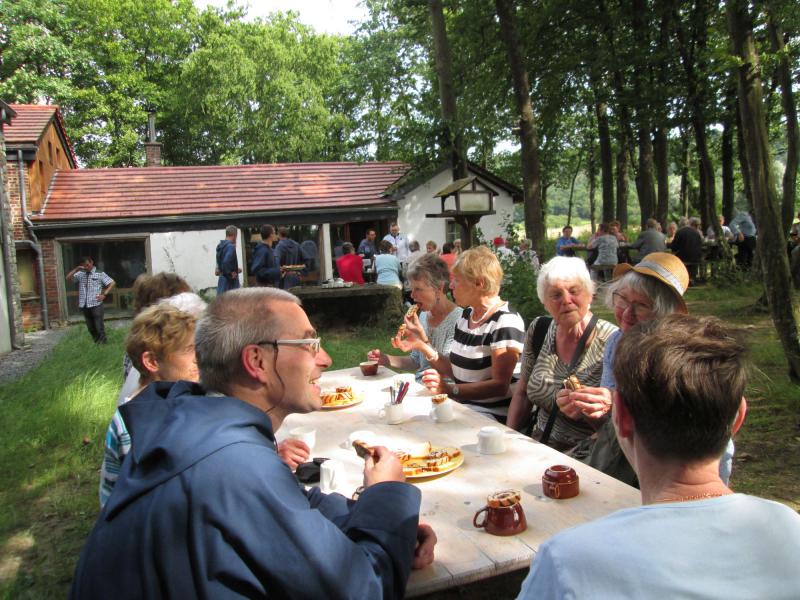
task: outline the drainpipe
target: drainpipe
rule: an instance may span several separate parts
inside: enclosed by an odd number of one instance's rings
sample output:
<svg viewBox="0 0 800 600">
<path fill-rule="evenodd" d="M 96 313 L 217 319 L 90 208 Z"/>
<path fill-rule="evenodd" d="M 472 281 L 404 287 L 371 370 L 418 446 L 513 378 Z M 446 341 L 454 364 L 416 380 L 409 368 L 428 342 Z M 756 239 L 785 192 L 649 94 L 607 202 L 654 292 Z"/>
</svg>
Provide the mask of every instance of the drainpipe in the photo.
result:
<svg viewBox="0 0 800 600">
<path fill-rule="evenodd" d="M 50 329 L 48 304 L 46 294 L 44 269 L 42 249 L 37 237 L 34 232 L 33 225 L 28 216 L 26 202 L 25 176 L 22 150 L 18 150 L 17 158 L 18 166 L 18 185 L 20 193 L 22 217 L 25 227 L 32 240 L 21 240 L 36 252 L 37 259 L 37 266 L 40 295 L 40 302 L 42 318 L 44 329 Z"/>
<path fill-rule="evenodd" d="M 2 259 L 5 273 L 5 285 L 8 307 L 8 322 L 10 335 L 11 345 L 13 349 L 21 349 L 22 347 L 16 341 L 17 334 L 14 311 L 14 292 L 10 275 L 11 271 L 10 260 L 10 249 L 4 238 L 3 243 Z M 6 228 L 4 220 L 4 212 L 0 206 L 0 230 L 5 236 Z M 0 194 L 5 193 L 0 189 Z"/>
</svg>

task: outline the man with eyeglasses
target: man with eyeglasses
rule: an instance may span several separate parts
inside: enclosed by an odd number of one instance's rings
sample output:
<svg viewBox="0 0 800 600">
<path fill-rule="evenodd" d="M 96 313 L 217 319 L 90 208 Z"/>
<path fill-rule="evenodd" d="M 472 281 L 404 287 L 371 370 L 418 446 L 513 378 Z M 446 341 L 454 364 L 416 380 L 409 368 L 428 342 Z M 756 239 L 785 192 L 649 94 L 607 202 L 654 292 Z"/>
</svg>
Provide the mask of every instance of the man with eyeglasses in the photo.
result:
<svg viewBox="0 0 800 600">
<path fill-rule="evenodd" d="M 71 590 L 71 598 L 144 598 L 311 597 L 402 598 L 410 569 L 432 563 L 435 536 L 430 528 L 419 524 L 420 491 L 405 483 L 399 459 L 380 446 L 364 465 L 364 491 L 357 501 L 302 488 L 276 453 L 274 433 L 289 414 L 310 412 L 321 408 L 319 377 L 332 363 L 295 295 L 273 288 L 246 288 L 216 297 L 197 326 L 195 346 L 202 387 L 188 382 L 154 384 L 120 409 L 136 443 L 124 462 L 117 484 L 82 552 Z"/>
</svg>

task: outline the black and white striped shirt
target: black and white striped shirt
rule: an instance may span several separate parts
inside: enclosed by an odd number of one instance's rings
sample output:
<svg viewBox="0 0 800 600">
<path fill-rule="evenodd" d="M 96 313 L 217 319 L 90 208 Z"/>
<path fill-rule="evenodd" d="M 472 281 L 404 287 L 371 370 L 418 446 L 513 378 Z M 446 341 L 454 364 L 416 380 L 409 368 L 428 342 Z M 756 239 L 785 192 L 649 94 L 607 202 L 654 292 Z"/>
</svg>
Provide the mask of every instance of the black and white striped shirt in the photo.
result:
<svg viewBox="0 0 800 600">
<path fill-rule="evenodd" d="M 469 308 L 464 309 L 456 324 L 454 339 L 450 351 L 450 357 L 454 379 L 457 384 L 479 382 L 491 379 L 492 351 L 507 348 L 522 352 L 525 334 L 524 323 L 520 315 L 510 311 L 506 301 L 484 322 L 472 329 L 469 328 L 469 318 L 473 309 Z M 475 410 L 501 416 L 507 415 L 510 398 L 505 396 L 475 400 L 461 400 L 462 403 L 471 405 Z"/>
</svg>

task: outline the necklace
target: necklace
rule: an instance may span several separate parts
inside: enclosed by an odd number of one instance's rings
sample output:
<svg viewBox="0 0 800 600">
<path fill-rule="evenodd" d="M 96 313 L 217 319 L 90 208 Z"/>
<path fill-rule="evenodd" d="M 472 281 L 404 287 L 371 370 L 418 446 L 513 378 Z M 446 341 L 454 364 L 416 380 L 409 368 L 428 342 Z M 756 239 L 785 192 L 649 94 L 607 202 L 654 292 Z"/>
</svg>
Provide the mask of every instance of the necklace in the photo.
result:
<svg viewBox="0 0 800 600">
<path fill-rule="evenodd" d="M 700 494 L 687 496 L 682 496 L 678 498 L 672 499 L 668 498 L 664 498 L 654 501 L 653 504 L 658 503 L 665 503 L 680 502 L 712 498 L 730 494 L 729 490 L 722 492 L 708 492 Z"/>
<path fill-rule="evenodd" d="M 477 320 L 473 318 L 473 313 L 475 312 L 474 307 L 470 314 L 469 319 L 470 322 L 477 325 L 487 318 L 493 309 L 503 303 L 503 299 L 499 299 L 487 308 L 481 317 L 477 319 Z"/>
</svg>

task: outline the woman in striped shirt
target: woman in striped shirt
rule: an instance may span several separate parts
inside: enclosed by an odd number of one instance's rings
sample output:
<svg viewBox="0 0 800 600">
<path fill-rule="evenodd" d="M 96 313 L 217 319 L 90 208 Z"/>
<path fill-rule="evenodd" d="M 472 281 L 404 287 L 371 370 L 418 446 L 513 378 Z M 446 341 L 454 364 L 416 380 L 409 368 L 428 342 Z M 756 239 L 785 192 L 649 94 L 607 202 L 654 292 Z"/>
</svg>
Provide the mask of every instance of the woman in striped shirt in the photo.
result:
<svg viewBox="0 0 800 600">
<path fill-rule="evenodd" d="M 422 382 L 435 393 L 445 393 L 452 398 L 500 421 L 505 422 L 511 395 L 510 388 L 514 369 L 523 346 L 525 332 L 522 317 L 510 309 L 508 303 L 498 296 L 504 272 L 497 258 L 489 248 L 481 246 L 462 252 L 453 266 L 451 288 L 455 301 L 464 309 L 456 324 L 454 338 L 448 359 L 442 359 L 437 363 L 437 369 L 428 369 L 423 373 Z"/>
</svg>

